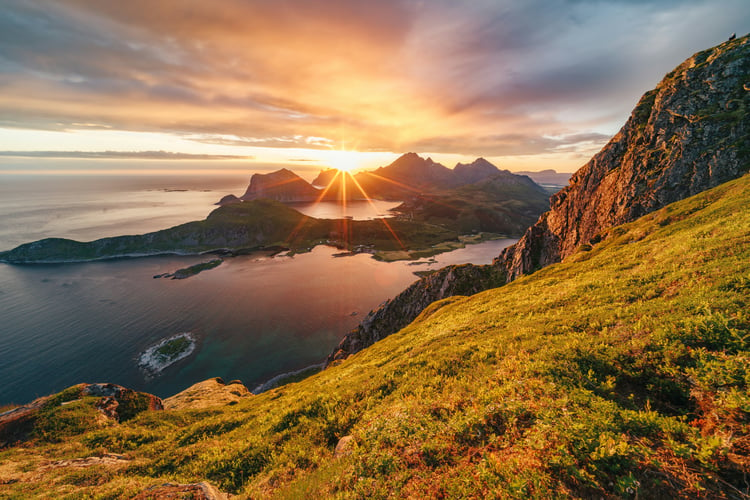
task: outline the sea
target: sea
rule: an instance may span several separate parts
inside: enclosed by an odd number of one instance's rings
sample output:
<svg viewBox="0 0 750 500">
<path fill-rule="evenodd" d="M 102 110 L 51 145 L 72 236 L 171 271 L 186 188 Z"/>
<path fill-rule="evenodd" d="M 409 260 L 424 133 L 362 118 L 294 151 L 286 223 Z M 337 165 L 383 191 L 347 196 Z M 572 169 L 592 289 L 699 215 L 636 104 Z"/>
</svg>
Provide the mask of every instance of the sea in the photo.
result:
<svg viewBox="0 0 750 500">
<path fill-rule="evenodd" d="M 416 262 L 380 262 L 365 254 L 340 257 L 338 249 L 322 246 L 292 257 L 259 253 L 226 259 L 219 267 L 180 281 L 153 277 L 208 260 L 207 256 L 164 256 L 66 264 L 22 265 L 0 264 L 0 405 L 21 404 L 81 382 L 109 382 L 167 397 L 209 377 L 240 380 L 251 389 L 276 376 L 321 363 L 347 332 L 354 328 L 367 313 L 417 280 L 413 272 L 462 263 L 487 264 L 515 239 L 488 241 Z M 248 175 L 173 175 L 130 174 L 28 175 L 0 174 L 0 251 L 46 237 L 63 237 L 84 241 L 125 234 L 139 234 L 205 218 L 223 195 L 244 193 Z M 140 353 L 163 339 L 187 331 L 197 340 L 196 352 L 154 376 L 137 367 Z M 336 203 L 298 205 L 297 209 L 311 216 L 365 219 L 388 215 L 394 203 L 349 202 L 344 213 Z"/>
</svg>

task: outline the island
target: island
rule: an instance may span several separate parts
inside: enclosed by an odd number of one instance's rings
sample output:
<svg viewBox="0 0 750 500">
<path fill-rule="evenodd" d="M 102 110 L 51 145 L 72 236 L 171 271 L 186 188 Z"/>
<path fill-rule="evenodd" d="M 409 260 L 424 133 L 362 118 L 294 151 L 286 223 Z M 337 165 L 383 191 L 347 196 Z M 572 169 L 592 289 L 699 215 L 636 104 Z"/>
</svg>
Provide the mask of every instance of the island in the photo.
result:
<svg viewBox="0 0 750 500">
<path fill-rule="evenodd" d="M 215 268 L 222 264 L 223 259 L 219 258 L 204 262 L 202 262 L 188 267 L 179 269 L 172 273 L 166 273 L 155 275 L 154 279 L 162 278 L 181 279 L 185 279 L 196 275 L 201 272 Z"/>
<path fill-rule="evenodd" d="M 330 181 L 322 192 L 286 169 L 268 174 L 254 174 L 247 191 L 241 198 L 231 195 L 224 196 L 217 207 L 204 219 L 145 234 L 110 237 L 84 242 L 60 238 L 49 238 L 21 245 L 11 250 L 0 252 L 0 262 L 16 264 L 82 262 L 86 261 L 171 254 L 176 255 L 214 254 L 232 256 L 272 248 L 283 248 L 289 255 L 309 251 L 317 245 L 330 245 L 347 253 L 368 253 L 381 260 L 407 260 L 421 258 L 462 247 L 466 244 L 499 237 L 518 237 L 549 207 L 548 194 L 528 177 L 516 175 L 498 168 L 481 158 L 468 165 L 459 164 L 451 169 L 409 152 L 387 167 L 382 167 L 373 173 L 347 174 L 323 171 L 316 182 Z M 354 183 L 363 188 L 361 193 L 378 193 L 382 199 L 400 199 L 404 202 L 393 211 L 394 217 L 369 220 L 335 219 L 318 219 L 304 215 L 294 208 L 295 203 L 317 197 L 321 199 L 339 191 L 352 192 L 351 186 L 336 189 L 336 182 Z M 221 261 L 211 261 L 160 276 L 182 279 L 219 265 Z"/>
<path fill-rule="evenodd" d="M 158 376 L 163 370 L 177 362 L 191 355 L 195 350 L 197 342 L 194 336 L 188 332 L 184 332 L 166 338 L 151 346 L 141 353 L 138 358 L 138 366 L 150 377 Z"/>
</svg>

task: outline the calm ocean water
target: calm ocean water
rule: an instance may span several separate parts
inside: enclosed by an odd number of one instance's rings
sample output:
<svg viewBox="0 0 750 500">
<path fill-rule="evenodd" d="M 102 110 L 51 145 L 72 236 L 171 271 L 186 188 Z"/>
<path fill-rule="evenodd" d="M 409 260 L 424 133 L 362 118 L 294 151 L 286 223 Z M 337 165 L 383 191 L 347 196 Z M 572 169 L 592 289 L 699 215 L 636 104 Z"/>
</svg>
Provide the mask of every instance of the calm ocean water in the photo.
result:
<svg viewBox="0 0 750 500">
<path fill-rule="evenodd" d="M 343 335 L 383 300 L 395 295 L 416 279 L 412 272 L 462 262 L 487 263 L 514 240 L 498 240 L 437 256 L 436 262 L 416 265 L 377 262 L 366 255 L 338 258 L 332 256 L 337 251 L 323 246 L 292 258 L 255 255 L 227 259 L 221 266 L 185 280 L 152 279 L 156 275 L 200 262 L 203 258 L 167 256 L 77 264 L 18 266 L 0 264 L 0 404 L 23 403 L 79 382 L 112 382 L 166 397 L 209 377 L 239 378 L 250 388 L 272 376 L 321 362 Z M 87 240 L 99 237 L 146 232 L 205 217 L 224 194 L 244 192 L 248 176 L 218 177 L 0 176 L 0 249 L 9 249 L 21 243 L 52 236 Z M 182 332 L 193 332 L 200 342 L 195 355 L 166 369 L 161 376 L 149 380 L 136 366 L 137 355 L 157 340 Z M 362 203 L 347 214 L 363 219 L 385 212 L 390 205 L 379 205 L 374 209 Z M 312 215 L 335 217 L 336 206 L 304 209 Z"/>
</svg>

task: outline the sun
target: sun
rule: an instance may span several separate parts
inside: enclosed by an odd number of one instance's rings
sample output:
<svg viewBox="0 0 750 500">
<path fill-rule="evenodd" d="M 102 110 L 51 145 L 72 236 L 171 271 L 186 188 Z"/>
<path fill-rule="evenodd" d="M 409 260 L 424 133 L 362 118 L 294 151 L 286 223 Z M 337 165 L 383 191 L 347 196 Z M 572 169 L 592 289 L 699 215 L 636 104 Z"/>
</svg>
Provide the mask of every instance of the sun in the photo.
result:
<svg viewBox="0 0 750 500">
<path fill-rule="evenodd" d="M 334 168 L 344 172 L 352 172 L 362 166 L 362 154 L 356 151 L 334 150 L 321 152 L 321 161 L 325 163 L 332 168 Z"/>
</svg>

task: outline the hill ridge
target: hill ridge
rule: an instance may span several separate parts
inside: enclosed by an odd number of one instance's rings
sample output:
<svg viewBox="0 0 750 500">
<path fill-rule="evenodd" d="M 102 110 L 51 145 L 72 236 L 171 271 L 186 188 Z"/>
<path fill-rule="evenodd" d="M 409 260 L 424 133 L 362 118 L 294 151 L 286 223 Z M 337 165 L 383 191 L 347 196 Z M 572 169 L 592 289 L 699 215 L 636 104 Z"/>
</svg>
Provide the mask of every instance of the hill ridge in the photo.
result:
<svg viewBox="0 0 750 500">
<path fill-rule="evenodd" d="M 411 325 L 334 367 L 302 381 L 238 400 L 235 404 L 195 410 L 146 411 L 119 425 L 97 423 L 95 400 L 83 399 L 48 408 L 37 424 L 57 434 L 32 434 L 33 442 L 3 450 L 0 478 L 10 496 L 51 497 L 69 493 L 129 497 L 167 481 L 210 482 L 227 492 L 253 498 L 462 497 L 594 498 L 606 497 L 677 498 L 685 497 L 740 498 L 750 493 L 744 480 L 750 466 L 750 307 L 748 291 L 750 277 L 750 175 L 744 176 L 609 230 L 599 245 L 579 249 L 564 261 L 472 297 L 453 297 L 430 305 Z M 105 452 L 123 457 L 116 466 L 98 463 L 84 470 L 60 463 L 60 458 L 90 457 Z"/>
<path fill-rule="evenodd" d="M 492 275 L 491 286 L 498 286 L 563 259 L 582 245 L 592 245 L 599 241 L 597 234 L 615 225 L 625 223 L 668 204 L 742 175 L 750 169 L 750 115 L 745 110 L 750 108 L 750 93 L 745 83 L 750 77 L 750 34 L 693 55 L 663 78 L 655 89 L 645 93 L 622 128 L 601 151 L 571 177 L 569 185 L 550 198 L 550 208 L 528 229 L 517 243 L 505 249 L 492 263 L 499 271 L 456 266 L 449 275 L 456 281 L 456 287 L 436 275 L 424 277 L 409 289 L 422 291 L 421 295 L 401 293 L 368 315 L 378 314 L 379 321 L 359 326 L 351 331 L 332 352 L 328 359 L 342 359 L 356 351 L 346 350 L 354 346 L 361 349 L 370 345 L 370 339 L 383 339 L 414 319 L 427 304 L 467 289 L 463 283 L 477 275 Z M 421 306 L 401 304 L 405 299 Z M 482 287 L 472 287 L 475 293 Z"/>
</svg>

